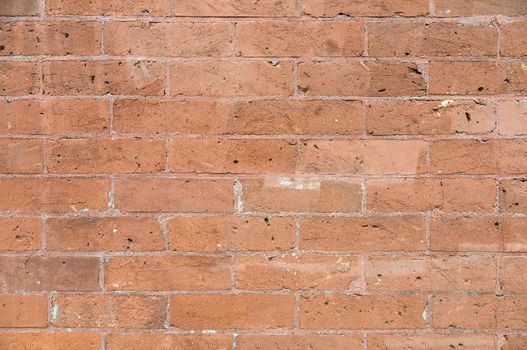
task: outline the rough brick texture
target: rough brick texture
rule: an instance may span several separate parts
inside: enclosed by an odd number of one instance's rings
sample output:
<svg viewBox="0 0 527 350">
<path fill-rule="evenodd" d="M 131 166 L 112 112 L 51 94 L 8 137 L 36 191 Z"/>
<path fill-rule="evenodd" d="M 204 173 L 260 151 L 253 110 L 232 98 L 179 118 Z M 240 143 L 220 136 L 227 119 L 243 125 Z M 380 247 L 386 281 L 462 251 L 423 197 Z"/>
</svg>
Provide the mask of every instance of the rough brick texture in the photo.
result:
<svg viewBox="0 0 527 350">
<path fill-rule="evenodd" d="M 527 0 L 0 0 L 0 350 L 527 350 Z"/>
</svg>

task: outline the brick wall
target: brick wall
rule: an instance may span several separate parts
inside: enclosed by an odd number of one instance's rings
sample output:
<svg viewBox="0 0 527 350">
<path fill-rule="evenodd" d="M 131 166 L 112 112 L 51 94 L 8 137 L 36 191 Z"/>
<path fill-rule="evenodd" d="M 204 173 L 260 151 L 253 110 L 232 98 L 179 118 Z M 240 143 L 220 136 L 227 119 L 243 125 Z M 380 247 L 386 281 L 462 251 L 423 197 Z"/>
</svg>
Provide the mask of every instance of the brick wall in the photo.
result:
<svg viewBox="0 0 527 350">
<path fill-rule="evenodd" d="M 0 343 L 1 350 L 93 350 L 287 349 L 345 350 L 526 350 L 527 344 L 527 1 L 519 0 L 0 0 Z"/>
</svg>

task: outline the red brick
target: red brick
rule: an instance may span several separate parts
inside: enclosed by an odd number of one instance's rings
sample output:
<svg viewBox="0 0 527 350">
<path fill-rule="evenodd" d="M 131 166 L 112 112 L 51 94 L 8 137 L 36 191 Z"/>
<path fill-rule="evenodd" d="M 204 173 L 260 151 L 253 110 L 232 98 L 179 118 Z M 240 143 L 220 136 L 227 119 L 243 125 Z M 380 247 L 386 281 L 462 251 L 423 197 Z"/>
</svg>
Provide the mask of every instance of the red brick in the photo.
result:
<svg viewBox="0 0 527 350">
<path fill-rule="evenodd" d="M 29 16 L 38 15 L 39 11 L 39 0 L 5 0 L 0 3 L 0 16 Z"/>
<path fill-rule="evenodd" d="M 68 350 L 72 349 L 79 350 L 99 350 L 101 345 L 100 335 L 95 333 L 79 332 L 63 333 L 58 331 L 55 333 L 30 333 L 24 332 L 0 333 L 0 347 L 12 350 Z"/>
<path fill-rule="evenodd" d="M 116 100 L 114 107 L 114 129 L 120 133 L 138 133 L 161 134 L 179 133 L 184 134 L 227 134 L 232 132 L 232 106 L 228 103 L 217 101 L 206 101 L 202 100 L 196 101 L 169 101 L 147 100 Z"/>
<path fill-rule="evenodd" d="M 36 328 L 43 328 L 47 327 L 48 312 L 47 297 L 43 295 L 18 295 L 0 294 L 0 327 L 11 328 L 23 328 L 27 327 Z M 2 333 L 0 333 L 0 345 L 2 345 Z"/>
<path fill-rule="evenodd" d="M 505 180 L 501 182 L 500 205 L 500 209 L 505 212 L 517 213 L 521 213 L 527 211 L 527 181 L 523 180 Z"/>
<path fill-rule="evenodd" d="M 110 0 L 102 2 L 98 1 L 90 0 L 77 3 L 66 0 L 46 0 L 46 12 L 51 15 L 99 15 L 116 16 L 139 15 L 145 15 L 160 16 L 173 14 L 173 0 L 157 0 L 154 2 L 147 0 Z"/>
<path fill-rule="evenodd" d="M 496 194 L 496 182 L 490 179 L 446 178 L 441 180 L 433 178 L 403 178 L 401 179 L 377 179 L 367 181 L 368 200 L 367 205 L 369 210 L 381 212 L 400 211 L 406 212 L 427 211 L 437 209 L 448 212 L 490 212 L 494 210 Z"/>
<path fill-rule="evenodd" d="M 360 277 L 360 263 L 358 257 L 336 256 L 328 256 L 289 255 L 285 256 L 255 257 L 257 256 L 236 257 L 235 262 L 236 288 L 243 290 L 280 290 L 284 289 L 301 290 L 317 289 L 322 290 L 348 290 L 352 284 L 357 282 Z"/>
<path fill-rule="evenodd" d="M 366 16 L 379 17 L 400 16 L 407 17 L 420 16 L 428 14 L 428 1 L 424 0 L 375 0 L 366 2 L 361 0 L 305 0 L 305 5 L 304 12 L 309 15 L 318 16 L 331 17 L 339 15 L 356 16 Z"/>
<path fill-rule="evenodd" d="M 231 24 L 227 22 L 208 23 L 167 23 L 145 22 L 105 22 L 104 37 L 105 53 L 112 55 L 121 56 L 125 55 L 144 56 L 183 56 L 187 57 L 208 56 L 227 56 L 232 53 L 231 32 Z"/>
<path fill-rule="evenodd" d="M 109 105 L 107 101 L 97 100 L 15 100 L 11 101 L 0 101 L 0 133 L 12 135 L 46 135 L 69 134 L 85 134 L 106 133 L 109 127 Z"/>
<path fill-rule="evenodd" d="M 0 61 L 0 96 L 13 95 L 34 95 L 39 93 L 40 87 L 40 74 L 39 72 L 40 68 L 38 63 L 31 62 Z"/>
<path fill-rule="evenodd" d="M 370 334 L 368 337 L 368 348 L 371 350 L 404 350 L 408 349 L 419 350 L 441 350 L 446 349 L 461 350 L 496 350 L 496 336 L 488 334 L 435 334 L 425 333 L 427 334 L 413 335 L 391 334 Z"/>
<path fill-rule="evenodd" d="M 434 0 L 435 10 L 436 15 L 443 16 L 458 16 L 501 15 L 527 15 L 527 4 L 522 1 L 514 0 L 502 0 L 498 2 L 491 0 L 468 0 L 464 1 L 452 0 Z"/>
<path fill-rule="evenodd" d="M 95 217 L 80 217 L 76 218 L 49 218 L 47 221 L 47 250 L 56 251 L 154 251 L 164 250 L 164 243 L 159 224 L 155 219 L 143 217 L 107 217 L 103 218 Z"/>
<path fill-rule="evenodd" d="M 0 210 L 5 211 L 45 211 L 52 212 L 103 211 L 107 209 L 108 196 L 108 192 L 110 188 L 110 183 L 108 179 L 86 178 L 47 178 L 43 179 L 23 178 L 5 178 L 0 180 L 0 192 L 5 200 L 0 201 Z"/>
<path fill-rule="evenodd" d="M 495 107 L 482 102 L 458 100 L 445 100 L 441 101 L 376 101 L 369 104 L 367 124 L 368 133 L 372 135 L 425 135 L 448 134 L 484 134 L 492 132 L 495 128 Z"/>
<path fill-rule="evenodd" d="M 503 101 L 499 103 L 497 113 L 499 119 L 498 126 L 498 130 L 501 135 L 527 135 L 527 101 Z"/>
<path fill-rule="evenodd" d="M 238 96 L 253 96 L 257 95 L 270 96 L 285 96 L 293 94 L 293 66 L 291 62 L 237 61 L 196 61 L 192 62 L 175 62 L 170 65 L 170 93 L 174 96 L 184 95 L 189 96 L 217 96 L 221 97 Z"/>
<path fill-rule="evenodd" d="M 165 350 L 206 350 L 211 349 L 226 350 L 231 348 L 232 340 L 232 336 L 228 334 L 163 334 L 141 333 L 110 333 L 106 339 L 106 350 L 120 350 L 124 349 L 131 350 L 144 350 L 148 349 Z"/>
<path fill-rule="evenodd" d="M 366 264 L 366 277 L 367 289 L 375 291 L 453 291 L 494 292 L 496 285 L 496 263 L 495 258 L 475 255 L 469 256 L 440 256 L 422 257 L 384 256 L 370 257 Z"/>
<path fill-rule="evenodd" d="M 319 295 L 307 297 L 303 295 L 300 300 L 300 327 L 310 329 L 368 329 L 372 328 L 387 329 L 424 328 L 427 322 L 421 317 L 426 305 L 426 298 L 422 296 L 359 296 L 337 295 Z"/>
<path fill-rule="evenodd" d="M 0 139 L 0 173 L 4 173 L 8 174 L 15 173 L 41 173 L 43 170 L 43 144 L 41 140 L 18 139 Z"/>
<path fill-rule="evenodd" d="M 527 172 L 527 163 L 525 160 L 527 156 L 527 140 L 491 140 L 484 142 L 473 140 L 444 140 L 442 141 L 436 141 L 431 147 L 431 171 L 440 174 L 501 174 L 505 175 L 510 174 L 522 174 Z"/>
<path fill-rule="evenodd" d="M 508 292 L 523 292 L 527 291 L 527 259 L 520 257 L 504 257 L 500 259 L 500 282 L 501 290 Z"/>
<path fill-rule="evenodd" d="M 248 294 L 226 295 L 210 295 L 174 295 L 171 299 L 170 321 L 172 326 L 184 329 L 206 328 L 211 329 L 228 329 L 232 328 L 243 329 L 266 328 L 291 328 L 293 324 L 294 297 L 290 295 Z"/>
<path fill-rule="evenodd" d="M 101 53 L 101 25 L 96 22 L 68 22 L 64 21 L 58 22 L 54 21 L 50 22 L 30 22 L 18 21 L 0 23 L 0 39 L 4 48 L 0 51 L 0 55 L 4 56 L 23 55 L 96 55 Z"/>
<path fill-rule="evenodd" d="M 505 340 L 505 344 L 503 346 L 503 350 L 513 350 L 522 349 L 527 347 L 527 336 L 523 335 L 504 335 Z"/>
<path fill-rule="evenodd" d="M 250 0 L 204 0 L 197 2 L 193 0 L 179 0 L 175 5 L 175 11 L 177 15 L 186 16 L 208 16 L 237 17 L 235 16 L 246 17 L 275 16 L 294 16 L 299 14 L 297 0 L 283 0 L 279 1 L 271 0 L 261 0 L 257 2 Z"/>
<path fill-rule="evenodd" d="M 40 248 L 41 224 L 40 218 L 34 217 L 0 217 L 0 251 L 33 251 Z"/>
<path fill-rule="evenodd" d="M 361 56 L 364 49 L 364 32 L 362 23 L 356 22 L 326 21 L 259 21 L 257 22 L 239 22 L 236 27 L 236 55 L 241 56 L 251 57 L 312 56 Z"/>
<path fill-rule="evenodd" d="M 295 226 L 292 218 L 284 217 L 248 217 L 229 216 L 225 217 L 177 217 L 168 221 L 169 241 L 169 249 L 177 251 L 190 252 L 256 251 L 289 250 L 295 246 Z"/>
<path fill-rule="evenodd" d="M 2 290 L 21 291 L 94 291 L 99 289 L 99 266 L 100 260 L 96 257 L 59 257 L 21 256 L 5 256 L 0 258 L 0 266 L 2 266 L 2 270 L 0 270 L 0 279 L 2 282 Z"/>
<path fill-rule="evenodd" d="M 47 165 L 50 173 L 152 173 L 161 172 L 165 167 L 165 149 L 163 140 L 139 139 L 64 139 L 47 142 Z"/>
<path fill-rule="evenodd" d="M 526 63 L 518 61 L 510 62 L 498 61 L 494 62 L 488 61 L 432 61 L 429 68 L 430 80 L 429 92 L 432 94 L 469 95 L 515 94 L 524 94 L 527 90 L 527 71 L 524 67 Z"/>
<path fill-rule="evenodd" d="M 452 22 L 433 22 L 429 23 L 414 21 L 404 22 L 381 22 L 368 24 L 368 54 L 374 56 L 396 56 L 400 57 L 413 56 L 495 56 L 497 52 L 497 45 L 498 37 L 496 28 L 487 24 L 468 25 Z"/>
<path fill-rule="evenodd" d="M 319 95 L 328 96 L 334 95 L 339 96 L 420 96 L 426 93 L 426 84 L 418 67 L 413 63 L 406 63 L 379 61 L 325 61 L 323 62 L 304 62 L 299 65 L 299 90 L 307 95 L 315 96 Z"/>
<path fill-rule="evenodd" d="M 523 34 L 527 31 L 527 21 L 523 20 L 524 21 L 513 21 L 500 23 L 501 42 L 500 49 L 501 55 L 506 56 L 524 56 L 527 51 L 527 40 Z M 527 5 L 524 13 L 527 14 Z"/>
<path fill-rule="evenodd" d="M 231 288 L 231 257 L 222 258 L 189 256 L 169 256 L 159 257 L 113 257 L 105 265 L 105 282 L 108 290 L 140 290 L 157 291 L 164 290 L 168 291 L 177 290 L 223 290 Z"/>
<path fill-rule="evenodd" d="M 322 173 L 333 174 L 337 173 L 352 174 L 410 174 L 423 173 L 427 171 L 426 156 L 426 143 L 422 141 L 406 140 L 370 140 L 366 141 L 330 140 L 316 140 L 303 142 L 298 163 L 298 170 L 307 173 Z"/>
<path fill-rule="evenodd" d="M 363 110 L 362 103 L 358 101 L 291 100 L 256 100 L 258 101 L 240 102 L 235 104 L 234 118 L 235 116 L 234 132 L 238 134 L 257 135 L 292 134 L 306 134 L 311 135 L 330 134 L 354 135 L 363 133 Z"/>
<path fill-rule="evenodd" d="M 344 334 L 317 334 L 295 335 L 263 335 L 242 334 L 236 337 L 237 350 L 262 350 L 271 348 L 275 349 L 290 350 L 302 350 L 306 349 L 317 350 L 331 349 L 336 350 L 363 350 L 362 338 L 360 335 Z"/>
<path fill-rule="evenodd" d="M 243 209 L 248 211 L 265 212 L 352 212 L 359 211 L 361 206 L 361 191 L 359 183 L 355 180 L 351 179 L 340 179 L 328 180 L 308 179 L 274 178 L 276 179 L 254 180 L 250 180 L 242 181 L 243 193 Z"/>
<path fill-rule="evenodd" d="M 425 249 L 425 237 L 424 218 L 407 216 L 405 217 L 376 217 L 354 218 L 305 218 L 300 222 L 301 244 L 302 249 L 313 250 L 348 251 L 355 252 L 386 251 L 421 251 Z"/>
<path fill-rule="evenodd" d="M 183 179 L 133 178 L 117 179 L 115 200 L 116 208 L 123 211 L 140 212 L 169 212 L 173 211 L 188 212 L 233 212 L 234 208 L 234 202 L 233 183 L 229 180 Z"/>
<path fill-rule="evenodd" d="M 62 295 L 60 294 L 53 297 L 53 307 L 56 313 L 52 321 L 53 325 L 57 327 L 78 328 L 163 328 L 165 323 L 166 317 L 167 298 L 160 296 L 118 295 Z"/>
<path fill-rule="evenodd" d="M 166 68 L 164 62 L 128 60 L 126 61 L 55 61 L 45 62 L 43 68 L 45 95 L 103 95 L 107 94 L 120 95 L 164 95 L 166 86 Z"/>
</svg>

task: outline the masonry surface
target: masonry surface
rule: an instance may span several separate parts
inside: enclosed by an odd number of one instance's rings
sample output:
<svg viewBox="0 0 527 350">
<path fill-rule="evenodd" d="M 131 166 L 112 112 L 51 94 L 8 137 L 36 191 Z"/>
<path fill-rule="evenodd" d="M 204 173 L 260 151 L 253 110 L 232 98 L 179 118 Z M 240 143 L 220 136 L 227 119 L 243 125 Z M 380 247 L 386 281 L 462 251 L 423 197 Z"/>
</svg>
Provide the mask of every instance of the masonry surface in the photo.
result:
<svg viewBox="0 0 527 350">
<path fill-rule="evenodd" d="M 0 0 L 0 350 L 306 350 L 527 350 L 527 1 L 521 0 Z"/>
</svg>

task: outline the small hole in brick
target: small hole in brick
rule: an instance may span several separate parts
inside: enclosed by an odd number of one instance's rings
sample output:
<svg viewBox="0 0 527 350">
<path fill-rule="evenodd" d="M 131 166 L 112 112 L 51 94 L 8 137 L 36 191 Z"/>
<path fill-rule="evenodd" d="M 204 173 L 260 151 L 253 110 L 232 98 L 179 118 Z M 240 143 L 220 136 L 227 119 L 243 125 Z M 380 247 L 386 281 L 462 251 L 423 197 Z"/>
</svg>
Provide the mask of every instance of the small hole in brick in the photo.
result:
<svg viewBox="0 0 527 350">
<path fill-rule="evenodd" d="M 238 164 L 239 162 L 239 160 L 233 160 L 234 165 L 235 164 Z"/>
<path fill-rule="evenodd" d="M 479 87 L 477 90 L 480 92 L 484 91 L 484 87 Z"/>
<path fill-rule="evenodd" d="M 471 121 L 471 117 L 470 113 L 466 112 L 465 114 L 467 121 Z"/>
</svg>

